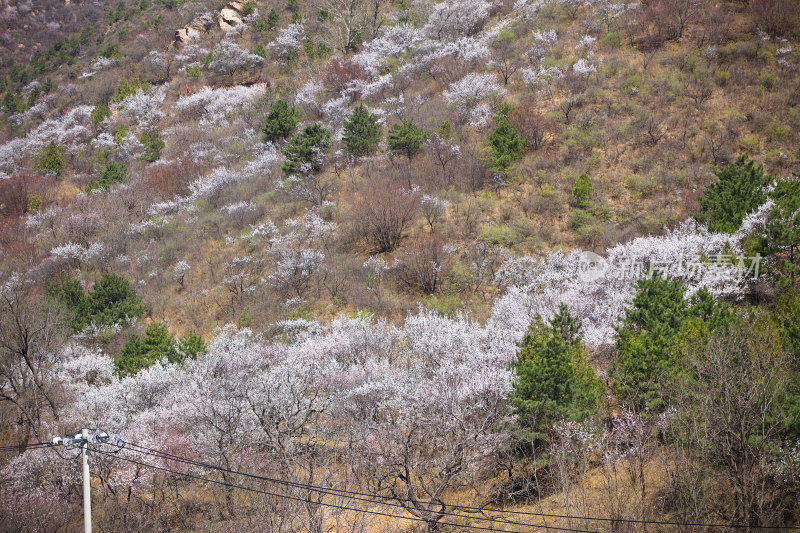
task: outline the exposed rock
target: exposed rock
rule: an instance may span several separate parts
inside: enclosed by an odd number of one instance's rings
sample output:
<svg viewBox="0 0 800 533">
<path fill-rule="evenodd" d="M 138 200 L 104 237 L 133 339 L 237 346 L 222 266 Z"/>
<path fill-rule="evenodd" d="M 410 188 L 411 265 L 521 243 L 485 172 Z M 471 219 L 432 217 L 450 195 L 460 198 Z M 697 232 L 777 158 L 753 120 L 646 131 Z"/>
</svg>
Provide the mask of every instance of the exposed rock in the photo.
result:
<svg viewBox="0 0 800 533">
<path fill-rule="evenodd" d="M 211 14 L 206 13 L 197 17 L 188 25 L 177 30 L 175 34 L 175 42 L 178 44 L 184 44 L 196 40 L 200 37 L 200 34 L 207 32 L 214 24 L 214 19 Z"/>
<path fill-rule="evenodd" d="M 219 27 L 226 31 L 230 29 L 234 26 L 242 24 L 242 20 L 238 11 L 229 7 L 226 7 L 221 10 L 219 14 L 218 21 Z"/>
<path fill-rule="evenodd" d="M 214 23 L 214 19 L 210 13 L 205 13 L 195 18 L 190 26 L 200 31 L 208 31 L 212 27 Z"/>
<path fill-rule="evenodd" d="M 196 29 L 189 27 L 185 27 L 177 30 L 175 35 L 175 39 L 176 43 L 185 44 L 192 41 L 199 39 L 199 33 Z"/>
<path fill-rule="evenodd" d="M 206 13 L 195 18 L 191 23 L 184 27 L 175 31 L 175 44 L 184 44 L 198 39 L 200 35 L 210 30 L 216 22 L 223 31 L 227 31 L 238 25 L 243 24 L 241 13 L 243 6 L 242 2 L 234 1 L 230 1 L 219 13 L 216 19 L 210 14 Z"/>
</svg>

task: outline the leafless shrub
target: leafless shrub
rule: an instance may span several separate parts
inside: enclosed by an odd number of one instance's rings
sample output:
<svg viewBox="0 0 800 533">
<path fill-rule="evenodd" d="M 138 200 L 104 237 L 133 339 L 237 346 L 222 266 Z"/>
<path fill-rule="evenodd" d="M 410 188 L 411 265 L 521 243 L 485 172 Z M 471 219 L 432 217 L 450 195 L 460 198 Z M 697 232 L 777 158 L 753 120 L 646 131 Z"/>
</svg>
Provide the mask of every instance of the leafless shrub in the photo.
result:
<svg viewBox="0 0 800 533">
<path fill-rule="evenodd" d="M 800 16 L 800 6 L 795 0 L 749 0 L 748 9 L 753 19 L 754 25 L 764 31 L 772 35 L 781 36 L 787 36 Z"/>
<path fill-rule="evenodd" d="M 449 270 L 450 254 L 445 248 L 445 240 L 438 235 L 425 235 L 414 242 L 409 244 L 401 255 L 400 263 L 397 268 L 397 275 L 399 280 L 408 287 L 430 294 L 436 292 L 440 287 Z"/>
<path fill-rule="evenodd" d="M 357 203 L 354 211 L 356 220 L 355 225 L 357 233 L 365 240 L 372 251 L 378 253 L 394 251 L 398 247 L 402 240 L 406 230 L 416 216 L 419 205 L 419 198 L 416 192 L 404 188 L 390 182 L 383 181 L 370 184 L 361 190 L 361 197 Z"/>
</svg>

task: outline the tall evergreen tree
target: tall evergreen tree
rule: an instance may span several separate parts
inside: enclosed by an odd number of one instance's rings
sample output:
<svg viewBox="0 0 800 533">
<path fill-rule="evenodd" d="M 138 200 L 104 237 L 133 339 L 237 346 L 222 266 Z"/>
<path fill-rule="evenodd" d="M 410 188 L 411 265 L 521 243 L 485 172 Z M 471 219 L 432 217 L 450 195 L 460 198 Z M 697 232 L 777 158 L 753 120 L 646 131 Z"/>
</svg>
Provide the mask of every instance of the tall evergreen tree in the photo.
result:
<svg viewBox="0 0 800 533">
<path fill-rule="evenodd" d="M 622 325 L 617 330 L 616 346 L 617 358 L 613 363 L 611 372 L 614 379 L 614 390 L 621 401 L 630 407 L 640 410 L 646 408 L 657 409 L 663 406 L 666 393 L 664 386 L 672 381 L 677 370 L 677 357 L 673 348 L 684 321 L 688 315 L 688 303 L 684 297 L 684 289 L 681 282 L 666 279 L 657 274 L 652 277 L 639 280 L 636 285 L 637 292 L 621 320 Z"/>
<path fill-rule="evenodd" d="M 344 121 L 343 129 L 344 131 L 342 140 L 348 153 L 355 156 L 359 156 L 366 155 L 372 152 L 379 141 L 381 137 L 380 126 L 375 115 L 369 112 L 364 104 L 360 104 Z"/>
<path fill-rule="evenodd" d="M 299 115 L 295 107 L 290 107 L 288 103 L 281 98 L 272 103 L 264 120 L 264 125 L 262 128 L 266 141 L 273 142 L 288 137 L 294 130 L 299 120 Z"/>
<path fill-rule="evenodd" d="M 770 176 L 764 176 L 763 167 L 755 165 L 754 161 L 746 161 L 746 156 L 741 156 L 725 167 L 715 170 L 715 174 L 719 179 L 718 183 L 708 186 L 699 200 L 700 206 L 700 214 L 697 218 L 708 223 L 709 229 L 716 232 L 733 233 L 738 230 L 745 216 L 750 212 L 754 211 L 766 201 L 766 186 L 774 179 Z"/>
<path fill-rule="evenodd" d="M 488 165 L 489 170 L 505 177 L 509 175 L 512 165 L 522 158 L 526 144 L 525 139 L 521 138 L 516 127 L 509 122 L 507 116 L 513 110 L 507 103 L 499 107 L 495 120 L 495 128 L 487 140 L 487 148 L 489 155 L 483 159 Z"/>
<path fill-rule="evenodd" d="M 281 168 L 288 176 L 297 172 L 313 172 L 321 170 L 324 159 L 330 149 L 331 137 L 330 131 L 315 123 L 304 128 L 301 133 L 291 139 L 282 152 L 286 158 Z"/>
<path fill-rule="evenodd" d="M 92 317 L 95 322 L 101 324 L 113 324 L 134 317 L 138 317 L 147 311 L 147 306 L 137 294 L 128 281 L 121 276 L 111 273 L 106 273 L 98 280 L 88 295 Z"/>
<path fill-rule="evenodd" d="M 149 162 L 156 162 L 160 157 L 161 151 L 165 146 L 164 142 L 157 131 L 150 132 L 142 132 L 139 140 L 144 147 L 145 154 L 139 159 Z"/>
<path fill-rule="evenodd" d="M 404 152 L 410 160 L 416 153 L 420 151 L 428 136 L 429 133 L 413 124 L 412 120 L 408 119 L 398 124 L 393 125 L 389 130 L 387 136 L 387 144 L 392 152 Z"/>
<path fill-rule="evenodd" d="M 516 376 L 511 398 L 519 419 L 518 425 L 520 438 L 526 442 L 547 442 L 547 434 L 554 423 L 562 419 L 580 420 L 591 414 L 602 394 L 602 385 L 586 360 L 580 336 L 581 322 L 571 315 L 563 304 L 547 325 L 539 315 L 532 321 L 526 334 L 520 343 L 517 358 L 510 364 Z"/>
<path fill-rule="evenodd" d="M 51 143 L 41 151 L 36 161 L 36 168 L 45 172 L 51 173 L 58 176 L 62 173 L 66 166 L 66 149 L 64 146 Z"/>
<path fill-rule="evenodd" d="M 120 357 L 114 362 L 115 372 L 119 377 L 136 374 L 141 370 L 149 367 L 158 361 L 165 363 L 178 363 L 188 358 L 196 358 L 197 354 L 205 351 L 205 345 L 201 338 L 192 331 L 178 343 L 168 331 L 164 324 L 155 322 L 148 325 L 143 336 L 133 335 L 121 350 Z"/>
<path fill-rule="evenodd" d="M 581 208 L 585 208 L 589 206 L 592 197 L 594 193 L 594 187 L 587 174 L 583 173 L 576 179 L 573 185 L 572 194 L 576 204 Z"/>
<path fill-rule="evenodd" d="M 109 161 L 99 177 L 91 180 L 86 187 L 86 192 L 89 193 L 96 190 L 104 190 L 108 189 L 113 185 L 117 183 L 123 183 L 127 181 L 128 166 L 123 162 Z"/>
<path fill-rule="evenodd" d="M 759 252 L 769 259 L 769 265 L 774 276 L 780 284 L 794 286 L 800 277 L 797 270 L 800 265 L 800 176 L 787 179 L 779 180 L 769 195 L 774 202 L 768 213 L 764 231 L 760 239 Z"/>
<path fill-rule="evenodd" d="M 95 283 L 93 289 L 86 294 L 78 281 L 66 276 L 58 276 L 48 282 L 48 293 L 62 304 L 71 315 L 70 327 L 75 333 L 83 330 L 88 324 L 107 325 L 123 322 L 128 319 L 138 317 L 147 311 L 147 306 L 137 294 L 126 279 L 113 273 L 106 273 Z"/>
<path fill-rule="evenodd" d="M 639 410 L 646 408 L 659 410 L 665 406 L 672 387 L 682 371 L 676 347 L 684 333 L 684 328 L 691 327 L 699 336 L 727 325 L 731 316 L 726 307 L 716 302 L 708 290 L 702 288 L 690 299 L 685 298 L 685 290 L 681 281 L 666 279 L 657 273 L 651 277 L 639 280 L 636 285 L 637 292 L 621 320 L 621 326 L 616 329 L 616 341 L 617 359 L 612 363 L 611 374 L 614 379 L 614 389 L 619 399 L 632 408 Z"/>
</svg>

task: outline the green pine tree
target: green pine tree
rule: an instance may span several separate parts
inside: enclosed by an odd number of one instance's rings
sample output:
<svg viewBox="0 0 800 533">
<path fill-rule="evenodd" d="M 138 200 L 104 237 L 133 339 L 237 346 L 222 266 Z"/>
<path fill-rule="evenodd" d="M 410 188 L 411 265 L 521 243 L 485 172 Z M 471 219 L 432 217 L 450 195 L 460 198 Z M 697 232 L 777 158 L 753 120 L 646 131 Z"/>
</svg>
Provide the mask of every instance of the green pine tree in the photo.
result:
<svg viewBox="0 0 800 533">
<path fill-rule="evenodd" d="M 330 131 L 315 123 L 304 128 L 301 133 L 291 139 L 282 152 L 286 159 L 281 168 L 288 175 L 301 171 L 320 171 L 325 158 L 330 149 L 331 137 Z"/>
<path fill-rule="evenodd" d="M 94 285 L 91 291 L 86 294 L 77 279 L 66 276 L 58 276 L 50 280 L 47 285 L 48 293 L 63 305 L 70 317 L 69 324 L 71 331 L 80 332 L 91 323 L 101 326 L 110 325 L 123 322 L 129 319 L 139 317 L 147 311 L 147 307 L 137 295 L 126 279 L 112 273 L 106 273 Z"/>
<path fill-rule="evenodd" d="M 636 410 L 647 408 L 657 410 L 665 407 L 671 392 L 683 372 L 678 348 L 686 338 L 706 337 L 712 332 L 727 326 L 732 316 L 725 306 L 716 302 L 710 292 L 703 287 L 690 299 L 685 298 L 685 289 L 680 281 L 666 279 L 657 273 L 651 277 L 640 279 L 635 286 L 637 291 L 630 305 L 621 319 L 621 326 L 616 329 L 616 360 L 612 363 L 611 374 L 614 379 L 614 392 L 623 403 Z"/>
<path fill-rule="evenodd" d="M 678 360 L 673 348 L 684 322 L 688 316 L 688 303 L 684 297 L 684 289 L 680 281 L 672 281 L 657 275 L 639 280 L 635 286 L 637 291 L 630 306 L 621 319 L 622 325 L 617 328 L 616 342 L 617 358 L 612 364 L 611 374 L 614 379 L 614 390 L 620 400 L 630 407 L 640 410 L 645 408 L 658 409 L 663 407 L 666 394 L 665 386 L 674 380 L 678 365 Z"/>
<path fill-rule="evenodd" d="M 91 120 L 93 124 L 97 126 L 102 123 L 105 119 L 110 117 L 110 110 L 107 104 L 101 103 L 94 107 L 91 113 Z"/>
<path fill-rule="evenodd" d="M 139 159 L 149 162 L 157 161 L 160 157 L 161 151 L 165 146 L 165 144 L 156 130 L 152 132 L 142 132 L 139 140 L 144 147 L 145 154 Z"/>
<path fill-rule="evenodd" d="M 151 86 L 149 83 L 140 81 L 138 77 L 128 80 L 127 78 L 123 77 L 116 89 L 109 103 L 118 103 L 125 99 L 125 98 L 134 94 L 139 90 L 147 92 Z"/>
<path fill-rule="evenodd" d="M 95 323 L 108 325 L 125 321 L 130 318 L 139 317 L 147 311 L 147 307 L 125 278 L 112 273 L 106 273 L 95 283 L 93 288 L 88 294 L 91 318 Z"/>
<path fill-rule="evenodd" d="M 451 124 L 448 120 L 444 120 L 436 131 L 436 135 L 443 139 L 451 139 L 453 132 Z"/>
<path fill-rule="evenodd" d="M 196 359 L 197 355 L 205 352 L 206 347 L 202 338 L 194 332 L 189 332 L 181 341 L 176 341 L 175 337 L 169 333 L 165 325 L 161 323 L 151 323 L 146 329 L 142 338 L 134 334 L 123 347 L 119 358 L 114 362 L 115 372 L 118 377 L 133 375 L 157 362 L 176 364 L 181 363 L 188 358 Z"/>
<path fill-rule="evenodd" d="M 177 361 L 180 356 L 173 336 L 168 331 L 164 324 L 154 322 L 147 326 L 144 336 L 140 337 L 134 334 L 123 347 L 119 358 L 114 361 L 115 372 L 119 378 L 128 375 L 134 375 L 141 370 L 149 367 L 158 361 Z"/>
<path fill-rule="evenodd" d="M 280 24 L 280 16 L 278 12 L 273 8 L 268 12 L 266 19 L 268 25 L 272 28 L 274 28 Z"/>
<path fill-rule="evenodd" d="M 381 131 L 375 115 L 369 112 L 364 104 L 360 104 L 353 111 L 344 121 L 343 129 L 344 131 L 342 140 L 346 148 L 347 153 L 356 156 L 360 156 L 367 155 L 373 152 L 381 137 Z"/>
<path fill-rule="evenodd" d="M 265 59 L 266 59 L 268 54 L 266 49 L 263 45 L 259 43 L 253 48 L 252 53 L 256 55 Z"/>
<path fill-rule="evenodd" d="M 196 359 L 199 354 L 206 352 L 206 345 L 202 338 L 193 331 L 191 331 L 185 336 L 184 336 L 178 344 L 177 350 L 179 354 L 180 361 L 187 359 Z M 169 361 L 173 363 L 177 361 Z"/>
<path fill-rule="evenodd" d="M 62 274 L 48 281 L 47 286 L 48 293 L 61 304 L 63 305 L 66 310 L 69 317 L 69 329 L 76 333 L 81 331 L 91 321 L 91 304 L 79 281 L 78 280 Z"/>
<path fill-rule="evenodd" d="M 700 213 L 697 218 L 707 223 L 710 230 L 717 232 L 733 233 L 738 230 L 745 216 L 749 213 L 754 211 L 767 200 L 765 188 L 774 179 L 770 176 L 764 176 L 763 167 L 755 165 L 754 161 L 746 161 L 746 156 L 741 156 L 732 163 L 722 168 L 717 168 L 714 173 L 719 179 L 718 183 L 708 186 L 699 200 L 700 206 Z"/>
<path fill-rule="evenodd" d="M 487 148 L 489 155 L 482 160 L 487 163 L 490 171 L 505 177 L 509 175 L 513 165 L 522 158 L 526 144 L 525 139 L 521 138 L 517 129 L 506 119 L 512 108 L 505 103 L 499 110 L 495 118 L 496 127 L 487 139 Z"/>
<path fill-rule="evenodd" d="M 777 279 L 780 284 L 794 286 L 800 278 L 798 271 L 800 264 L 800 177 L 795 177 L 778 181 L 769 195 L 774 202 L 768 213 L 764 232 L 761 237 L 758 251 L 768 259 L 771 272 Z"/>
<path fill-rule="evenodd" d="M 140 337 L 134 334 L 126 343 L 123 347 L 120 353 L 120 357 L 114 361 L 114 372 L 117 377 L 121 378 L 127 376 L 135 375 L 139 371 L 144 368 L 149 367 L 152 362 L 146 360 L 146 351 Z"/>
<path fill-rule="evenodd" d="M 589 206 L 592 197 L 594 193 L 594 187 L 587 174 L 583 173 L 575 180 L 573 187 L 572 194 L 576 204 L 581 208 L 585 208 Z"/>
<path fill-rule="evenodd" d="M 387 136 L 387 144 L 392 153 L 397 153 L 404 152 L 410 161 L 415 154 L 419 152 L 428 137 L 428 133 L 424 130 L 414 125 L 412 120 L 408 119 L 398 124 L 393 125 L 389 130 Z"/>
<path fill-rule="evenodd" d="M 518 417 L 517 430 L 521 441 L 529 443 L 541 443 L 549 441 L 548 434 L 553 424 L 563 419 L 582 420 L 593 412 L 602 394 L 602 385 L 596 374 L 588 364 L 580 337 L 581 322 L 571 315 L 563 304 L 556 315 L 546 325 L 539 315 L 532 322 L 519 347 L 517 358 L 511 365 L 516 377 L 511 399 Z"/>
<path fill-rule="evenodd" d="M 779 298 L 774 310 L 772 312 L 773 321 L 777 324 L 782 340 L 788 351 L 792 353 L 796 361 L 800 362 L 800 293 L 789 290 L 783 293 Z"/>
<path fill-rule="evenodd" d="M 64 146 L 51 143 L 40 152 L 36 162 L 36 168 L 44 172 L 47 172 L 58 176 L 62 173 L 66 166 L 66 149 Z"/>
<path fill-rule="evenodd" d="M 126 164 L 122 162 L 115 162 L 113 161 L 108 163 L 99 178 L 94 179 L 90 181 L 86 188 L 86 192 L 90 193 L 95 190 L 106 190 L 114 184 L 117 183 L 123 183 L 127 181 L 127 175 L 128 169 Z"/>
<path fill-rule="evenodd" d="M 295 107 L 290 107 L 285 100 L 279 99 L 271 104 L 267 115 L 264 120 L 264 125 L 262 128 L 266 141 L 273 142 L 288 137 L 294 130 L 299 120 L 299 115 Z"/>
</svg>

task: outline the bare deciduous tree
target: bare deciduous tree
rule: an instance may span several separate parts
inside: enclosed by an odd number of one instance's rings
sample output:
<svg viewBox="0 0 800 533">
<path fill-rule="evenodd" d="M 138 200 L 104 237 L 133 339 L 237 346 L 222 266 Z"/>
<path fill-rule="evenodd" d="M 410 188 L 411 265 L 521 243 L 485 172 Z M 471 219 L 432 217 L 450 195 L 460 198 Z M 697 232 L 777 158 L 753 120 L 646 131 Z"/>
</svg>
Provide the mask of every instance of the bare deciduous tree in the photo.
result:
<svg viewBox="0 0 800 533">
<path fill-rule="evenodd" d="M 688 423 L 701 425 L 704 432 L 691 434 L 693 438 L 705 439 L 709 444 L 710 456 L 694 458 L 717 465 L 731 497 L 723 508 L 732 522 L 755 527 L 772 524 L 780 516 L 786 503 L 781 497 L 779 488 L 786 478 L 771 471 L 770 464 L 778 460 L 782 427 L 789 407 L 781 399 L 786 389 L 790 362 L 773 327 L 764 316 L 749 324 L 741 324 L 713 337 L 706 342 L 698 341 L 688 346 L 686 356 L 694 377 L 684 388 L 684 398 L 692 405 L 684 412 Z M 703 442 L 693 442 L 693 451 L 703 450 Z"/>
<path fill-rule="evenodd" d="M 356 206 L 355 212 L 356 220 L 355 224 L 356 230 L 361 237 L 365 238 L 372 250 L 377 253 L 394 251 L 399 245 L 402 240 L 406 230 L 416 216 L 419 204 L 419 198 L 416 192 L 398 186 L 389 182 L 379 183 L 375 182 L 366 187 L 362 192 L 362 196 Z"/>
<path fill-rule="evenodd" d="M 60 313 L 52 303 L 45 302 L 29 281 L 16 274 L 12 274 L 0 286 L 0 406 L 14 414 L 10 418 L 13 427 L 1 428 L 18 432 L 21 442 L 26 442 L 30 435 L 37 436 L 42 423 L 59 419 L 58 382 L 54 373 L 58 351 L 65 338 Z"/>
</svg>

